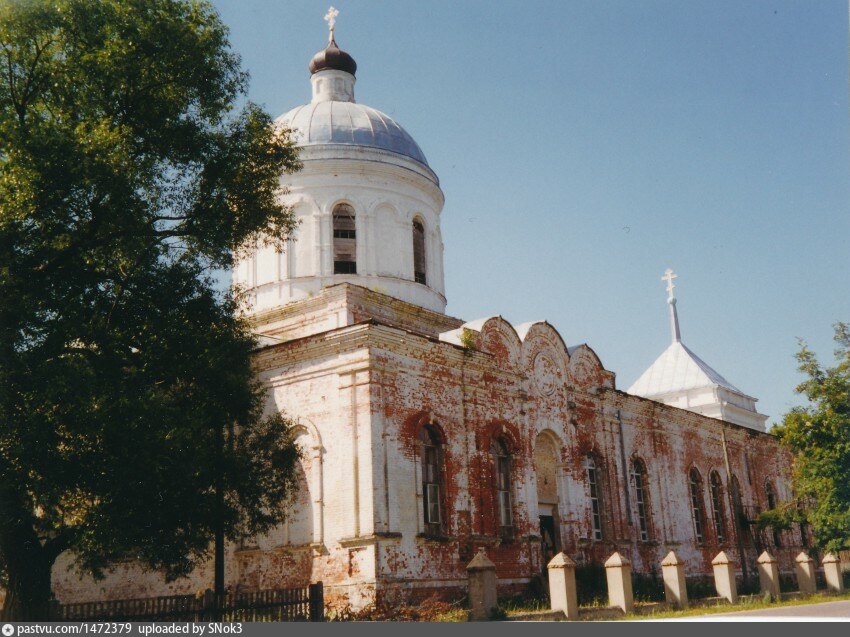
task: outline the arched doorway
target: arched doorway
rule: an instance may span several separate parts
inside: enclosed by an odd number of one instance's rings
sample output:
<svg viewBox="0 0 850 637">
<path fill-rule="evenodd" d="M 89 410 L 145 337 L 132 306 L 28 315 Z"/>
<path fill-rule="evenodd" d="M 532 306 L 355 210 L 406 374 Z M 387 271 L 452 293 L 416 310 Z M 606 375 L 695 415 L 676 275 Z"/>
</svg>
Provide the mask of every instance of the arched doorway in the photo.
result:
<svg viewBox="0 0 850 637">
<path fill-rule="evenodd" d="M 533 461 L 537 487 L 537 496 L 541 543 L 542 571 L 546 582 L 546 565 L 560 550 L 561 545 L 560 530 L 558 515 L 559 494 L 558 489 L 559 453 L 557 441 L 553 434 L 547 432 L 543 432 L 536 437 Z"/>
</svg>

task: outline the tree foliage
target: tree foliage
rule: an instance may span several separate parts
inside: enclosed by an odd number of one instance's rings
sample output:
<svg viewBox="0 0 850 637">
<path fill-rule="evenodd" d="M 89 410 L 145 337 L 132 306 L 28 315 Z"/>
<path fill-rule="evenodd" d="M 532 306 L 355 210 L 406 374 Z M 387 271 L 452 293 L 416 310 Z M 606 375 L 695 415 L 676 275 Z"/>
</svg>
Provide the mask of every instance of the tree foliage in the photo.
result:
<svg viewBox="0 0 850 637">
<path fill-rule="evenodd" d="M 826 551 L 836 551 L 850 548 L 850 326 L 838 322 L 835 326 L 836 362 L 835 367 L 823 367 L 813 352 L 803 342 L 797 356 L 800 370 L 807 378 L 796 389 L 809 400 L 809 405 L 795 408 L 785 415 L 783 423 L 772 430 L 795 456 L 792 477 L 796 502 L 787 504 L 777 512 L 784 511 L 784 521 L 802 521 L 811 525 L 817 546 Z M 766 524 L 781 526 L 782 520 L 765 520 Z"/>
<path fill-rule="evenodd" d="M 279 175 L 299 168 L 294 142 L 259 107 L 243 100 L 247 79 L 228 43 L 227 31 L 207 2 L 183 0 L 0 0 L 0 565 L 8 580 L 7 604 L 34 605 L 50 596 L 50 568 L 59 554 L 72 548 L 80 567 L 97 574 L 113 559 L 133 557 L 174 577 L 186 573 L 208 556 L 213 529 L 222 518 L 228 538 L 264 531 L 281 518 L 298 454 L 285 418 L 262 418 L 265 396 L 250 367 L 255 341 L 237 310 L 238 300 L 216 290 L 213 268 L 228 267 L 238 250 L 259 240 L 281 244 L 294 227 L 292 211 L 280 203 Z M 224 509 L 216 504 L 216 488 L 225 490 Z"/>
</svg>

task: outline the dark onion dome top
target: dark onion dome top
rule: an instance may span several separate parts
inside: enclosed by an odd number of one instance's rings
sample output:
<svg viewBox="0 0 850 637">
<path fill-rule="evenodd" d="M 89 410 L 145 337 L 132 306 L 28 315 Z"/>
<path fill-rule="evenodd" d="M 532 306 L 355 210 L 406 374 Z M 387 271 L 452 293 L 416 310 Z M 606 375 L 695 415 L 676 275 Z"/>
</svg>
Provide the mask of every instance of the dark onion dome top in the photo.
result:
<svg viewBox="0 0 850 637">
<path fill-rule="evenodd" d="M 333 38 L 328 43 L 325 49 L 318 52 L 312 59 L 309 65 L 311 75 L 324 70 L 336 70 L 348 72 L 352 75 L 356 74 L 357 65 L 354 59 L 346 52 L 341 50 Z"/>
</svg>

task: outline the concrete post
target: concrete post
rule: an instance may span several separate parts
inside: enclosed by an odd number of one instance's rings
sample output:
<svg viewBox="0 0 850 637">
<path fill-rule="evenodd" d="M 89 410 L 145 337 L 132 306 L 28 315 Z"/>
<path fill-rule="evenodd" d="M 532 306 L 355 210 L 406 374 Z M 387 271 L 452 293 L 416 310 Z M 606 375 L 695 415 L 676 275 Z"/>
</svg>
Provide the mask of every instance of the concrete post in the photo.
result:
<svg viewBox="0 0 850 637">
<path fill-rule="evenodd" d="M 772 600 L 776 601 L 780 600 L 779 575 L 777 560 L 765 550 L 757 560 L 761 594 L 769 594 Z"/>
<path fill-rule="evenodd" d="M 815 575 L 814 560 L 803 551 L 795 559 L 795 568 L 799 592 L 804 596 L 810 596 L 815 594 L 817 589 Z"/>
<path fill-rule="evenodd" d="M 609 606 L 618 607 L 625 613 L 632 613 L 634 606 L 630 561 L 616 551 L 605 563 L 609 602 Z"/>
<path fill-rule="evenodd" d="M 735 574 L 735 563 L 725 552 L 721 551 L 712 561 L 716 591 L 719 597 L 724 598 L 731 604 L 737 604 L 738 598 Z"/>
<path fill-rule="evenodd" d="M 672 607 L 680 609 L 687 609 L 689 605 L 685 574 L 685 563 L 676 555 L 674 551 L 670 551 L 661 563 L 662 568 L 663 580 L 666 600 Z"/>
<path fill-rule="evenodd" d="M 486 555 L 482 547 L 466 568 L 468 577 L 468 589 L 470 612 L 470 620 L 481 620 L 490 618 L 497 607 L 496 573 L 494 564 Z"/>
<path fill-rule="evenodd" d="M 841 561 L 838 555 L 831 553 L 824 555 L 822 562 L 827 590 L 832 593 L 839 594 L 844 592 L 843 576 L 841 566 Z"/>
<path fill-rule="evenodd" d="M 563 611 L 568 620 L 577 620 L 579 616 L 575 574 L 576 563 L 564 553 L 560 551 L 547 565 L 548 572 L 551 609 Z"/>
</svg>

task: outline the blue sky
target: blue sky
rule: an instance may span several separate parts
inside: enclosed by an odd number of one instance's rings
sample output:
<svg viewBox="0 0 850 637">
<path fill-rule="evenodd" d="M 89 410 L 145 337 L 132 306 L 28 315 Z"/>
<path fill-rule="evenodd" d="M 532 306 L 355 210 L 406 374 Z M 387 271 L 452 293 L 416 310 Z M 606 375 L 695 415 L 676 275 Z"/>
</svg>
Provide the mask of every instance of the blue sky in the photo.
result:
<svg viewBox="0 0 850 637">
<path fill-rule="evenodd" d="M 588 342 L 625 390 L 670 342 L 662 275 L 667 266 L 676 269 L 683 341 L 732 383 L 760 399 L 759 407 L 773 422 L 800 400 L 792 390 L 800 379 L 793 356 L 803 336 L 827 363 L 832 361 L 832 322 L 850 319 L 850 146 L 848 136 L 848 11 L 846 1 L 693 0 L 553 1 L 421 1 L 333 0 L 339 11 L 336 41 L 358 61 L 357 100 L 389 113 L 416 138 L 439 177 L 447 199 L 443 215 L 448 313 L 468 320 L 499 313 L 513 323 L 544 319 L 555 325 L 569 345 Z M 249 96 L 275 116 L 309 100 L 308 61 L 325 44 L 327 0 L 214 0 L 251 77 Z"/>
</svg>

